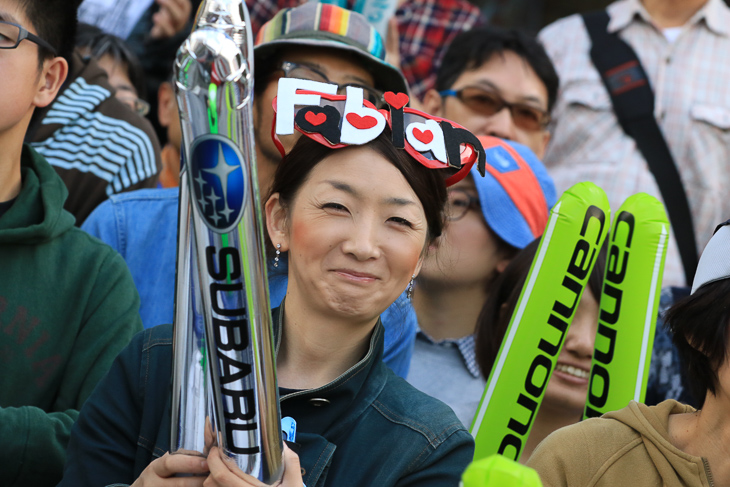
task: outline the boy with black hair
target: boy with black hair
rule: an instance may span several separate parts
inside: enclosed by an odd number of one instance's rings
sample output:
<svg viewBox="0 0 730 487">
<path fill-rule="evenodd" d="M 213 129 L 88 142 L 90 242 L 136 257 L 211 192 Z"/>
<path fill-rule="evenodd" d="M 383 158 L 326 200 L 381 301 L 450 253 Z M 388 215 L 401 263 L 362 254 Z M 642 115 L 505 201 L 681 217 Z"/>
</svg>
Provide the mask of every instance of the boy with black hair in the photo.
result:
<svg viewBox="0 0 730 487">
<path fill-rule="evenodd" d="M 141 327 L 138 311 L 139 299 L 129 272 L 120 256 L 109 247 L 75 228 L 73 216 L 61 208 L 68 193 L 63 182 L 45 159 L 22 142 L 35 108 L 48 106 L 54 99 L 68 74 L 68 61 L 58 54 L 67 48 L 65 40 L 75 21 L 68 13 L 68 0 L 0 0 L 0 177 L 0 366 L 0 455 L 3 467 L 0 471 L 0 486 L 36 486 L 55 485 L 60 479 L 70 429 L 82 404 L 118 353 Z"/>
<path fill-rule="evenodd" d="M 70 191 L 64 207 L 74 215 L 79 226 L 94 208 L 113 194 L 138 189 L 156 187 L 161 166 L 159 142 L 150 122 L 139 115 L 118 99 L 105 71 L 94 60 L 84 59 L 74 49 L 77 27 L 76 13 L 80 0 L 69 2 L 18 0 L 30 13 L 29 18 L 37 18 L 40 31 L 58 45 L 57 54 L 68 62 L 69 75 L 52 104 L 38 109 L 34 114 L 24 139 L 54 167 Z"/>
<path fill-rule="evenodd" d="M 542 160 L 550 135 L 547 128 L 553 106 L 557 97 L 559 79 L 551 60 L 538 40 L 518 31 L 489 27 L 482 27 L 459 34 L 447 49 L 437 75 L 435 89 L 428 90 L 423 101 L 424 111 L 455 121 L 477 135 L 490 135 L 520 143 L 527 146 Z"/>
</svg>

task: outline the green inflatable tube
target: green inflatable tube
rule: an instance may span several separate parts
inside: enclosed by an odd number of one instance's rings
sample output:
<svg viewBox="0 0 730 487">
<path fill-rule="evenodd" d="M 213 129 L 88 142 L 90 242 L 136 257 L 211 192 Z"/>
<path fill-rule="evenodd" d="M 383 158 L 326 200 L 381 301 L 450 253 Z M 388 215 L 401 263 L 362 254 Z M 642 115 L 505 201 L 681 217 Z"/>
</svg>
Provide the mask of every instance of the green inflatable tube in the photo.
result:
<svg viewBox="0 0 730 487">
<path fill-rule="evenodd" d="M 463 473 L 460 487 L 543 487 L 538 473 L 533 469 L 522 465 L 501 455 L 495 455 L 472 462 Z"/>
<path fill-rule="evenodd" d="M 648 194 L 640 193 L 628 198 L 620 208 L 611 229 L 603 290 L 600 299 L 599 324 L 596 337 L 584 418 L 594 417 L 624 407 L 631 401 L 644 402 L 663 273 L 670 225 L 662 203 Z"/>
<path fill-rule="evenodd" d="M 533 423 L 581 296 L 598 254 L 608 232 L 610 221 L 610 208 L 605 192 L 593 183 L 583 182 L 575 185 L 563 194 L 552 210 L 547 225 L 498 354 L 472 425 L 471 431 L 476 443 L 475 460 L 497 453 L 512 459 L 518 460 Z"/>
</svg>

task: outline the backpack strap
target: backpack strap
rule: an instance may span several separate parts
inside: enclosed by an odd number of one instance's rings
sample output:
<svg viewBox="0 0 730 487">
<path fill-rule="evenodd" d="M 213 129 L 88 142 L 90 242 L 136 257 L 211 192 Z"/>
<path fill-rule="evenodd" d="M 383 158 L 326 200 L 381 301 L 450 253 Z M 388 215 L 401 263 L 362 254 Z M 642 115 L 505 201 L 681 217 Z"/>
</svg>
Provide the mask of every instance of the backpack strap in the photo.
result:
<svg viewBox="0 0 730 487">
<path fill-rule="evenodd" d="M 679 249 L 687 285 L 691 285 L 698 263 L 698 255 L 692 217 L 683 184 L 669 148 L 654 115 L 654 95 L 648 78 L 634 50 L 616 34 L 607 31 L 610 18 L 606 10 L 582 14 L 592 45 L 589 56 L 599 73 L 612 101 L 614 112 L 624 132 L 634 139 L 657 183 L 669 217 Z"/>
</svg>

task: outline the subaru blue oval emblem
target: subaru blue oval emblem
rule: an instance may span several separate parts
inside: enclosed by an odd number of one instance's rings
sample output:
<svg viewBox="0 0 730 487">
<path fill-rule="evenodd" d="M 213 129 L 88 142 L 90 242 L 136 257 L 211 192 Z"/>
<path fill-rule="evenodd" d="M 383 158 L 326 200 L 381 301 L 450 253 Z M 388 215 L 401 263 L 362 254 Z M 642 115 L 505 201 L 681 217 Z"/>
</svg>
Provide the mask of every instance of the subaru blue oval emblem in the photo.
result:
<svg viewBox="0 0 730 487">
<path fill-rule="evenodd" d="M 211 134 L 199 137 L 192 143 L 189 170 L 189 174 L 194 194 L 195 205 L 209 228 L 216 233 L 226 233 L 232 230 L 238 223 L 242 215 L 247 199 L 247 181 L 241 153 L 231 140 L 218 135 Z"/>
</svg>

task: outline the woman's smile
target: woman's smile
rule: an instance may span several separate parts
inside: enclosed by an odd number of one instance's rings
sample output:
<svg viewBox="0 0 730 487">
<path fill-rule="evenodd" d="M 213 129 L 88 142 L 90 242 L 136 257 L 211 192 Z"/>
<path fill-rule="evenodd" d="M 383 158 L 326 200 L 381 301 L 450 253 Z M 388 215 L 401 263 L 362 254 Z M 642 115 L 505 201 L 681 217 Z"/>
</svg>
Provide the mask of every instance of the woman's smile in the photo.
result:
<svg viewBox="0 0 730 487">
<path fill-rule="evenodd" d="M 558 377 L 565 382 L 579 386 L 587 386 L 588 384 L 590 373 L 590 369 L 585 367 L 584 365 L 579 365 L 575 364 L 573 365 L 559 362 L 556 366 L 552 376 Z"/>
<path fill-rule="evenodd" d="M 375 283 L 379 278 L 375 275 L 369 273 L 357 271 L 350 269 L 336 269 L 332 271 L 337 275 L 347 280 L 352 282 L 365 284 Z"/>
</svg>

